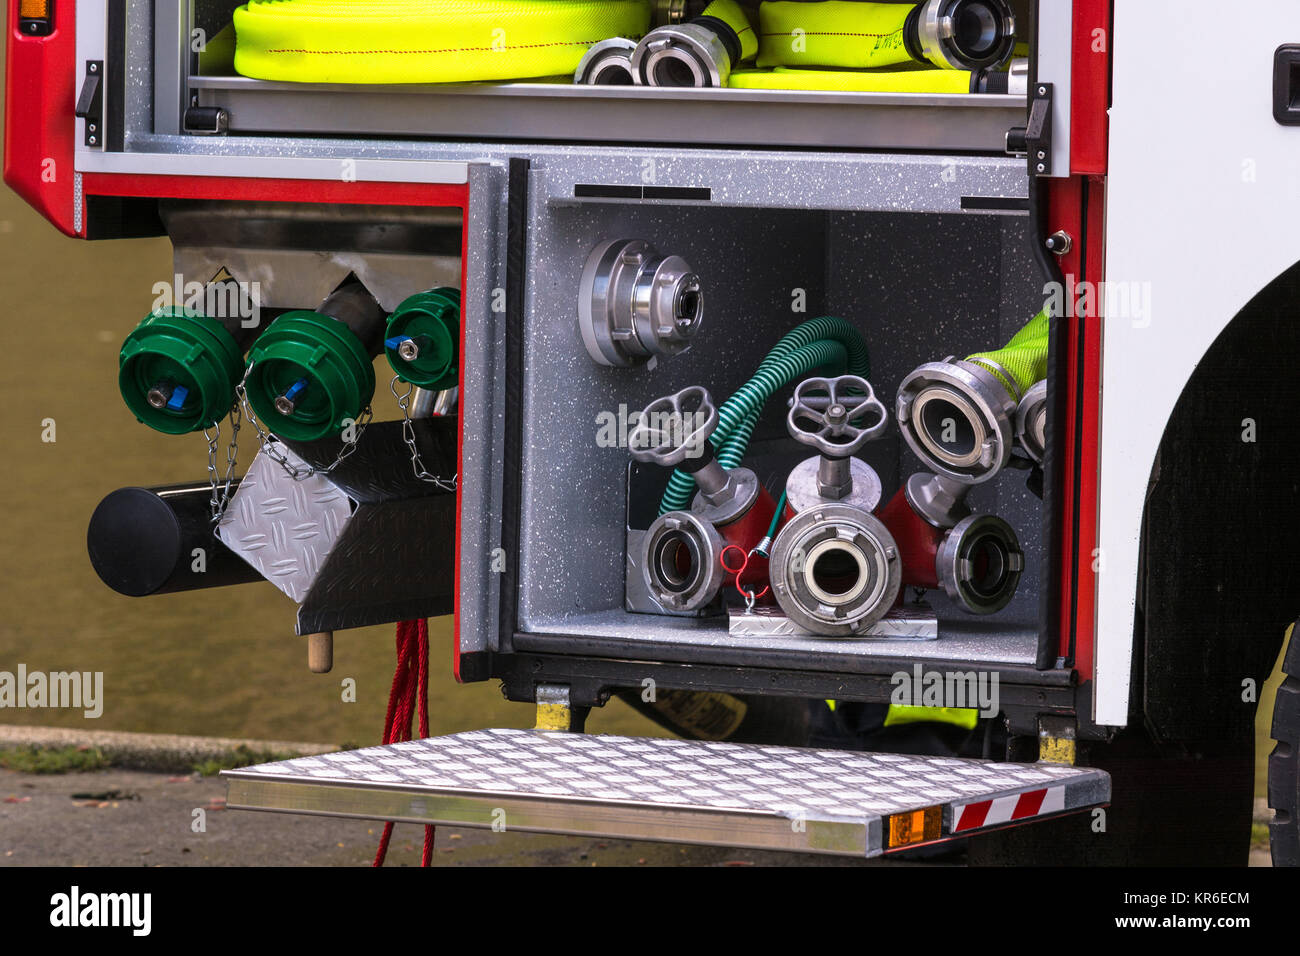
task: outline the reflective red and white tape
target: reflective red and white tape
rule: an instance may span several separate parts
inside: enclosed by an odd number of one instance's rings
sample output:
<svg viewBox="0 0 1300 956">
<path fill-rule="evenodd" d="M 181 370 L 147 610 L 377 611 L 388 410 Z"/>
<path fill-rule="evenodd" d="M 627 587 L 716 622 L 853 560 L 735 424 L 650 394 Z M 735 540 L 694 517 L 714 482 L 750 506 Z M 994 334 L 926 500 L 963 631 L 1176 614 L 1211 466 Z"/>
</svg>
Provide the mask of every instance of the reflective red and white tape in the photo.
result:
<svg viewBox="0 0 1300 956">
<path fill-rule="evenodd" d="M 1065 786 L 1057 786 L 961 805 L 954 805 L 953 818 L 956 822 L 952 832 L 956 833 L 1003 824 L 1046 814 L 1063 812 L 1065 808 Z"/>
</svg>

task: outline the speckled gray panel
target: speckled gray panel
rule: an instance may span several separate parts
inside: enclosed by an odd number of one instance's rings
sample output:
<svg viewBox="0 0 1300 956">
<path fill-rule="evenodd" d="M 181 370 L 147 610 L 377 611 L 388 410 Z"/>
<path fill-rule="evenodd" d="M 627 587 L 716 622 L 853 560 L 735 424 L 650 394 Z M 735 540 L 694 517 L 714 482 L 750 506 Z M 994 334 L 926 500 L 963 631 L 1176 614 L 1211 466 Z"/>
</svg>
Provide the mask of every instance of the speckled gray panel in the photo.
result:
<svg viewBox="0 0 1300 956">
<path fill-rule="evenodd" d="M 759 180 L 735 181 L 725 166 L 712 166 L 687 153 L 654 171 L 670 173 L 672 185 L 705 185 L 729 197 L 763 193 L 801 208 L 756 210 L 703 202 L 678 204 L 576 201 L 572 185 L 582 182 L 632 182 L 630 161 L 601 153 L 583 159 L 551 156 L 537 162 L 532 176 L 524 354 L 524 461 L 519 609 L 521 630 L 557 637 L 566 633 L 650 642 L 732 645 L 724 624 L 627 614 L 623 609 L 625 448 L 597 446 L 597 414 L 636 412 L 654 398 L 693 384 L 706 385 L 719 403 L 748 377 L 769 347 L 799 320 L 827 313 L 848 317 L 864 331 L 872 353 L 873 381 L 880 395 L 893 396 L 901 377 L 920 363 L 999 345 L 1038 308 L 1028 270 L 1026 217 L 930 211 L 960 208 L 960 195 L 1002 195 L 982 161 L 955 161 L 956 173 L 944 180 L 935 157 L 876 157 L 858 166 L 861 181 L 850 191 L 834 178 L 808 178 L 799 159 L 769 167 Z M 603 239 L 647 238 L 664 253 L 682 255 L 703 278 L 706 320 L 691 350 L 650 368 L 618 369 L 595 366 L 583 349 L 576 326 L 574 290 L 588 251 Z M 979 506 L 1006 516 L 1023 540 L 1030 565 L 1015 603 L 983 623 L 989 646 L 980 647 L 980 628 L 937 593 L 930 595 L 941 620 L 940 638 L 924 650 L 927 655 L 1025 664 L 1034 659 L 1039 524 L 1037 502 L 1021 491 L 1022 473 L 1010 472 L 974 497 Z M 786 470 L 808 453 L 786 439 L 779 402 L 773 402 L 756 433 L 751 458 L 762 479 L 777 493 Z M 889 495 L 917 466 L 893 430 L 889 438 L 873 444 L 865 456 L 879 469 Z M 917 654 L 889 642 L 822 642 L 847 655 Z M 892 190 L 894 212 L 852 211 L 857 196 L 871 210 Z M 794 288 L 806 289 L 807 313 L 790 311 Z M 929 168 L 936 178 L 914 192 L 906 184 Z M 945 637 L 943 620 L 965 619 Z M 904 212 L 913 197 L 919 209 Z"/>
</svg>

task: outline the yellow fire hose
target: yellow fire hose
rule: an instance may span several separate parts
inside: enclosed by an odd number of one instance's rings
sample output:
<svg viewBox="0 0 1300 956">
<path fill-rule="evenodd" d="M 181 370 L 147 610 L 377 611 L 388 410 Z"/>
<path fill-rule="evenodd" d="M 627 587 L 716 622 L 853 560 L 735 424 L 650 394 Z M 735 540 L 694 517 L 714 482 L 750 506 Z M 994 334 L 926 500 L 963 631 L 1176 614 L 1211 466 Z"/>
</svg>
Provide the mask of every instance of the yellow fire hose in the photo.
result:
<svg viewBox="0 0 1300 956">
<path fill-rule="evenodd" d="M 863 68 L 891 66 L 911 62 L 904 40 L 904 25 L 912 8 L 910 4 L 859 2 L 855 0 L 826 0 L 812 3 L 781 0 L 777 2 L 764 2 L 760 8 L 760 43 L 759 66 L 811 66 Z"/>
<path fill-rule="evenodd" d="M 995 68 L 1005 62 L 1014 48 L 1015 18 L 1006 0 L 922 0 L 920 4 L 868 2 L 864 0 L 774 0 L 762 3 L 759 10 L 760 67 L 785 66 L 839 68 L 881 68 L 915 61 L 958 71 Z"/>
<path fill-rule="evenodd" d="M 716 17 L 732 28 L 740 42 L 741 52 L 740 61 L 750 60 L 757 54 L 759 45 L 757 35 L 750 23 L 749 18 L 736 0 L 713 0 L 700 15 L 706 17 Z"/>
<path fill-rule="evenodd" d="M 237 73 L 256 79 L 299 82 L 392 84 L 493 81 L 572 74 L 587 49 L 596 42 L 615 37 L 639 38 L 649 29 L 651 11 L 650 0 L 345 0 L 251 0 L 233 13 L 237 41 L 234 64 Z"/>
<path fill-rule="evenodd" d="M 771 71 L 755 70 L 731 73 L 728 85 L 733 88 L 860 92 L 966 93 L 971 91 L 972 76 L 971 72 L 944 70 L 917 70 L 866 72 L 799 69 L 778 67 Z"/>
</svg>

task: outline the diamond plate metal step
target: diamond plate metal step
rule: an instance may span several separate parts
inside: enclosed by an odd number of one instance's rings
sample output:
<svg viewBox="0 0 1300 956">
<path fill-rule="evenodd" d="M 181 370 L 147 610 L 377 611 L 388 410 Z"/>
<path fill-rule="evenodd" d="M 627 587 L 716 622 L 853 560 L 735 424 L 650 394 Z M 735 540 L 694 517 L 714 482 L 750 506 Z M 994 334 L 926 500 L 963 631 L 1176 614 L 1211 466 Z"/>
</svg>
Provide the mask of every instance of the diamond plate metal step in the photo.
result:
<svg viewBox="0 0 1300 956">
<path fill-rule="evenodd" d="M 1110 796 L 1110 777 L 1101 770 L 1060 765 L 999 763 L 980 760 L 521 730 L 489 729 L 224 771 L 230 808 L 660 841 L 873 856 L 1001 827 L 1033 822 L 1107 803 Z"/>
</svg>

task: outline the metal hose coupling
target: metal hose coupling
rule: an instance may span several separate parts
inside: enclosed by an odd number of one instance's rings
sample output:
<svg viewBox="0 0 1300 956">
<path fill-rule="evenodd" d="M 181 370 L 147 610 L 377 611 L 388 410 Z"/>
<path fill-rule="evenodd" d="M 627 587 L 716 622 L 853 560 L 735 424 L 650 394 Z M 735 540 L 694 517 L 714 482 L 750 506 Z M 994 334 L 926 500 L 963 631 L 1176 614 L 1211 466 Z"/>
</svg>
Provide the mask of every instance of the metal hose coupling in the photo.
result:
<svg viewBox="0 0 1300 956">
<path fill-rule="evenodd" d="M 995 613 L 1005 607 L 1015 594 L 1024 568 L 1024 555 L 1014 531 L 1006 521 L 994 515 L 981 514 L 966 517 L 948 532 L 939 547 L 936 562 L 939 581 L 948 597 L 969 613 L 982 615 Z"/>
<path fill-rule="evenodd" d="M 903 36 L 905 48 L 912 58 L 945 69 L 973 71 L 998 67 L 1010 57 L 1014 48 L 1015 19 L 1010 6 L 1003 0 L 925 0 L 910 11 L 904 25 Z"/>
<path fill-rule="evenodd" d="M 776 600 L 789 619 L 814 634 L 845 636 L 860 633 L 881 619 L 896 602 L 901 585 L 901 563 L 895 539 L 881 521 L 869 513 L 850 505 L 834 504 L 814 507 L 793 517 L 778 534 L 771 553 L 769 574 Z"/>
<path fill-rule="evenodd" d="M 575 71 L 574 83 L 578 85 L 615 86 L 626 86 L 636 84 L 631 62 L 631 56 L 637 45 L 634 41 L 622 38 L 613 38 L 596 43 L 590 47 Z"/>
<path fill-rule="evenodd" d="M 979 483 L 993 478 L 1009 461 L 1014 440 L 1014 417 L 1020 395 L 1009 393 L 1003 381 L 982 365 L 950 357 L 943 362 L 923 364 L 904 378 L 897 393 L 896 416 L 903 436 L 914 453 L 938 474 L 960 481 Z"/>
<path fill-rule="evenodd" d="M 1025 394 L 1017 406 L 1015 417 L 1015 432 L 1016 442 L 1024 453 L 1034 462 L 1041 465 L 1044 460 L 1047 443 L 1047 383 L 1045 379 L 1034 384 Z"/>
<path fill-rule="evenodd" d="M 735 0 L 713 0 L 701 15 L 688 21 L 658 27 L 644 36 L 631 56 L 631 66 L 636 82 L 643 85 L 671 87 L 725 87 L 732 70 L 741 62 L 754 56 L 758 48 L 757 38 L 744 11 Z"/>
<path fill-rule="evenodd" d="M 925 589 L 940 588 L 965 612 L 980 615 L 1001 610 L 1014 597 L 1024 565 L 1024 555 L 1014 531 L 1005 520 L 988 514 L 973 515 L 965 500 L 973 485 L 937 475 L 921 472 L 914 474 L 880 512 L 880 518 L 893 535 L 901 555 L 904 586 Z"/>
<path fill-rule="evenodd" d="M 1008 463 L 1016 439 L 1015 418 L 1023 394 L 1046 377 L 1050 319 L 1045 309 L 1029 321 L 999 350 L 974 353 L 957 362 L 951 356 L 942 362 L 924 364 L 905 377 L 898 390 L 896 412 L 903 435 L 914 452 L 940 475 L 974 483 L 990 480 Z"/>
<path fill-rule="evenodd" d="M 644 586 L 652 598 L 667 611 L 692 612 L 704 608 L 716 598 L 726 581 L 721 556 L 726 543 L 712 523 L 691 512 L 679 511 L 660 515 L 651 525 L 645 534 L 639 563 Z"/>
<path fill-rule="evenodd" d="M 590 357 L 600 365 L 625 367 L 643 364 L 657 357 L 667 357 L 685 351 L 702 323 L 704 300 L 699 277 L 681 257 L 661 255 L 651 243 L 641 240 L 618 239 L 601 243 L 590 253 L 581 276 L 578 305 L 579 330 Z"/>
</svg>

